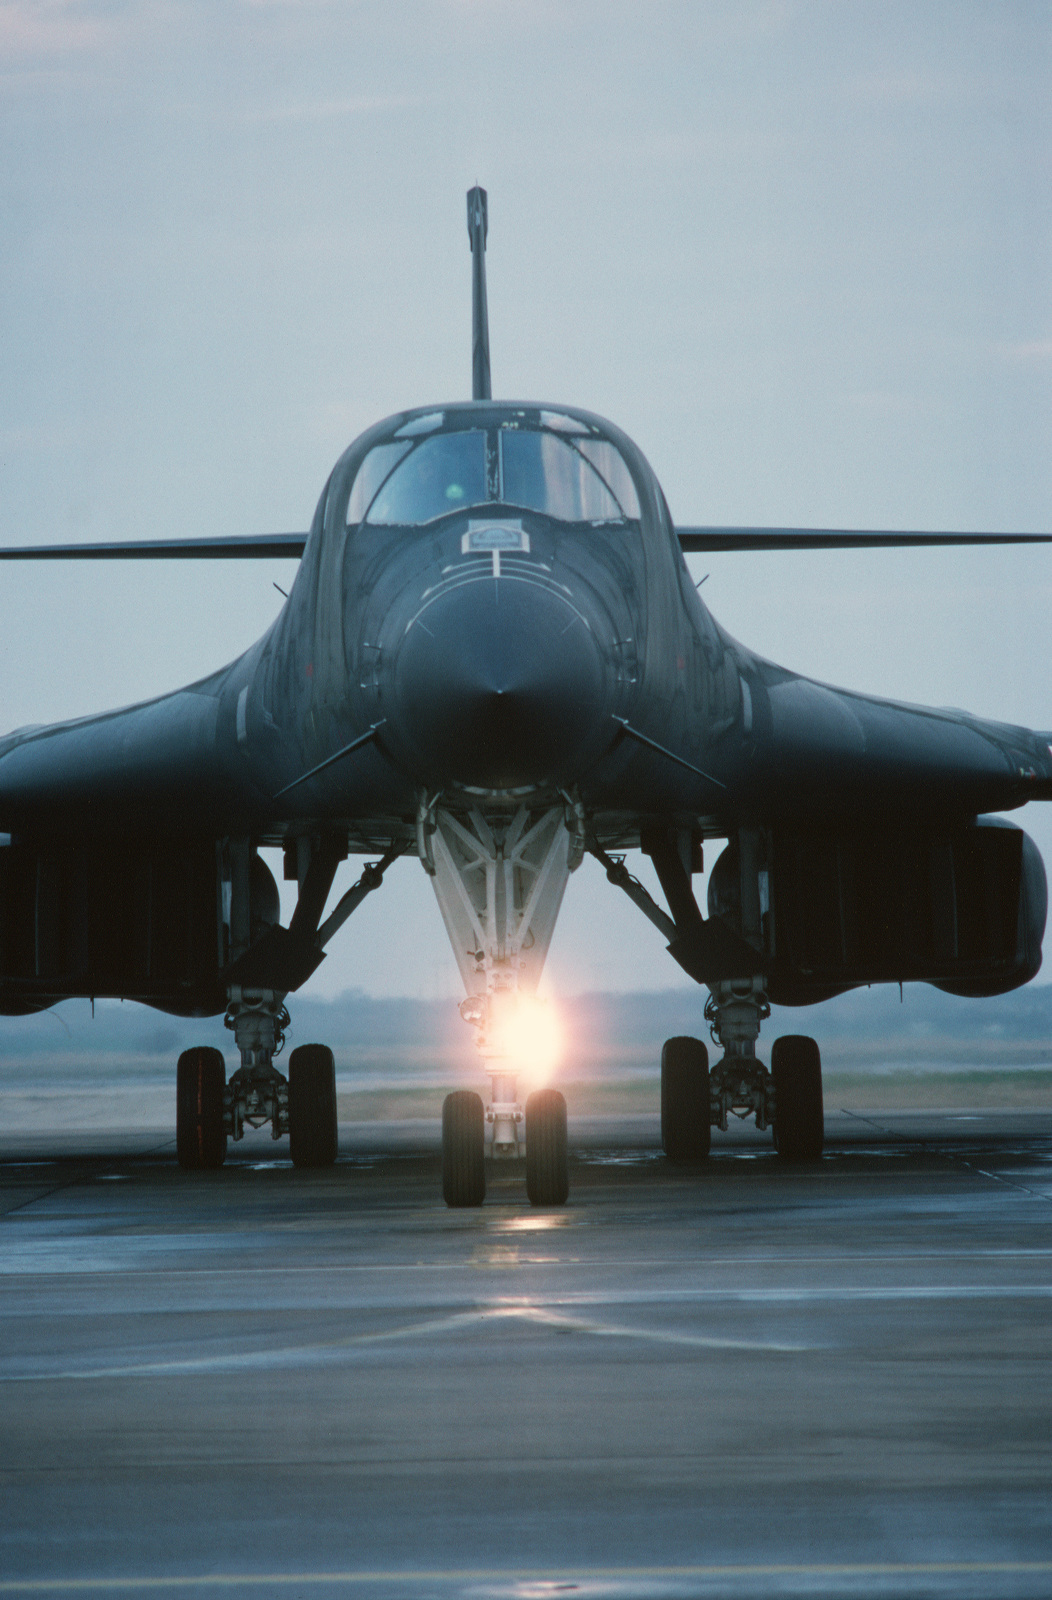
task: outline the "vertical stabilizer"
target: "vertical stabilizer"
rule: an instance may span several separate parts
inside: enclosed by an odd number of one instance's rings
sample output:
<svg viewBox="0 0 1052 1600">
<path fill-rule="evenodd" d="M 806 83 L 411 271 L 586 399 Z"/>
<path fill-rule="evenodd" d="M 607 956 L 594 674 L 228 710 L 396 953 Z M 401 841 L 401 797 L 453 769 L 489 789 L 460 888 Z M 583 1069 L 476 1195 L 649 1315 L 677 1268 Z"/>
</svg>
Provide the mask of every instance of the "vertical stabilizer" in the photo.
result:
<svg viewBox="0 0 1052 1600">
<path fill-rule="evenodd" d="M 467 215 L 473 267 L 472 282 L 473 295 L 472 398 L 476 400 L 489 400 L 491 396 L 490 358 L 485 264 L 486 241 L 488 228 L 487 195 L 485 190 L 477 186 L 467 193 Z"/>
</svg>

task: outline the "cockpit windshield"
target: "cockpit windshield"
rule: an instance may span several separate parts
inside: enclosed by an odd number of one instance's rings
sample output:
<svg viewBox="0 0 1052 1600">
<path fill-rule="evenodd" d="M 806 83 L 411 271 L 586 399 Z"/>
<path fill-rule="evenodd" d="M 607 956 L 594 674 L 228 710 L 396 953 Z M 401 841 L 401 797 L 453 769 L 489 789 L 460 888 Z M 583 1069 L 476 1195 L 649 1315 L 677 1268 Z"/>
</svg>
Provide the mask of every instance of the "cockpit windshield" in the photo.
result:
<svg viewBox="0 0 1052 1600">
<path fill-rule="evenodd" d="M 611 523 L 640 517 L 635 485 L 620 453 L 611 442 L 574 419 L 543 411 L 536 423 L 517 416 L 495 427 L 443 428 L 418 438 L 411 434 L 412 423 L 399 430 L 401 437 L 373 448 L 360 467 L 349 499 L 349 524 L 420 526 L 452 511 L 496 502 L 536 511 L 561 521 Z"/>
<path fill-rule="evenodd" d="M 424 523 L 449 512 L 486 501 L 486 434 L 479 429 L 433 435 L 421 441 L 387 478 L 368 508 L 365 520 L 371 523 L 409 525 Z"/>
</svg>

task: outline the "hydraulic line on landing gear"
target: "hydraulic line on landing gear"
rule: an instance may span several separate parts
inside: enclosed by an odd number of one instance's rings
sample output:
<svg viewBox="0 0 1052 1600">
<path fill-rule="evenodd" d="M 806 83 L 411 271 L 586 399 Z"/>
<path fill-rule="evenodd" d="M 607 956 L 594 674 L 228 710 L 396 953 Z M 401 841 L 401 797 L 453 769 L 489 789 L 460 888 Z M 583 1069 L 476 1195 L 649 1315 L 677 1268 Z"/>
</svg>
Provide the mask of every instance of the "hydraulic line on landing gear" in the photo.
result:
<svg viewBox="0 0 1052 1600">
<path fill-rule="evenodd" d="M 674 920 L 660 908 L 641 882 L 630 874 L 622 857 L 612 857 L 593 840 L 586 845 L 587 850 L 604 867 L 609 881 L 626 893 L 639 910 L 658 928 L 671 943 L 680 936 Z"/>
</svg>

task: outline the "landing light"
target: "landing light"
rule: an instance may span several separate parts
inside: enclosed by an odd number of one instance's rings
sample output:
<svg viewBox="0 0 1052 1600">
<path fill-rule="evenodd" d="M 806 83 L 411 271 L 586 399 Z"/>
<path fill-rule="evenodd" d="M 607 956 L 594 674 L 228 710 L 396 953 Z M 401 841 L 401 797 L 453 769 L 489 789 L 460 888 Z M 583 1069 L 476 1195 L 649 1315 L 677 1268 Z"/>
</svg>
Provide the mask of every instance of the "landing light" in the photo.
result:
<svg viewBox="0 0 1052 1600">
<path fill-rule="evenodd" d="M 508 999 L 492 1022 L 489 1042 L 533 1088 L 544 1086 L 559 1063 L 564 1045 L 562 1029 L 553 1008 L 549 1003 L 534 996 L 518 995 Z"/>
</svg>

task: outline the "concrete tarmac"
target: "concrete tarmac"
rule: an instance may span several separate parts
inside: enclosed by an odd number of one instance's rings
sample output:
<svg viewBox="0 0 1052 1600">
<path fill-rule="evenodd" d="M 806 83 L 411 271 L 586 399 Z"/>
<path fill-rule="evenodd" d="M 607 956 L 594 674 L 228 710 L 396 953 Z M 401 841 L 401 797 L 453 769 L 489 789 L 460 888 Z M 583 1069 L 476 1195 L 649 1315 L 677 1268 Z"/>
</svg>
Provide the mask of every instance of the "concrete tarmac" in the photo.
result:
<svg viewBox="0 0 1052 1600">
<path fill-rule="evenodd" d="M 335 1170 L 299 1173 L 265 1133 L 243 1142 L 218 1174 L 182 1174 L 171 1143 L 130 1149 L 127 1135 L 0 1144 L 0 1595 L 153 1593 L 398 1596 L 1048 1596 L 1052 1591 L 1052 1120 L 1048 1114 L 827 1114 L 828 1153 L 815 1167 L 785 1168 L 754 1130 L 719 1136 L 703 1170 L 672 1168 L 659 1153 L 655 1117 L 572 1124 L 572 1194 L 564 1210 L 532 1211 L 518 1166 L 492 1168 L 483 1209 L 450 1213 L 441 1202 L 437 1127 L 429 1123 L 346 1128 Z"/>
</svg>

